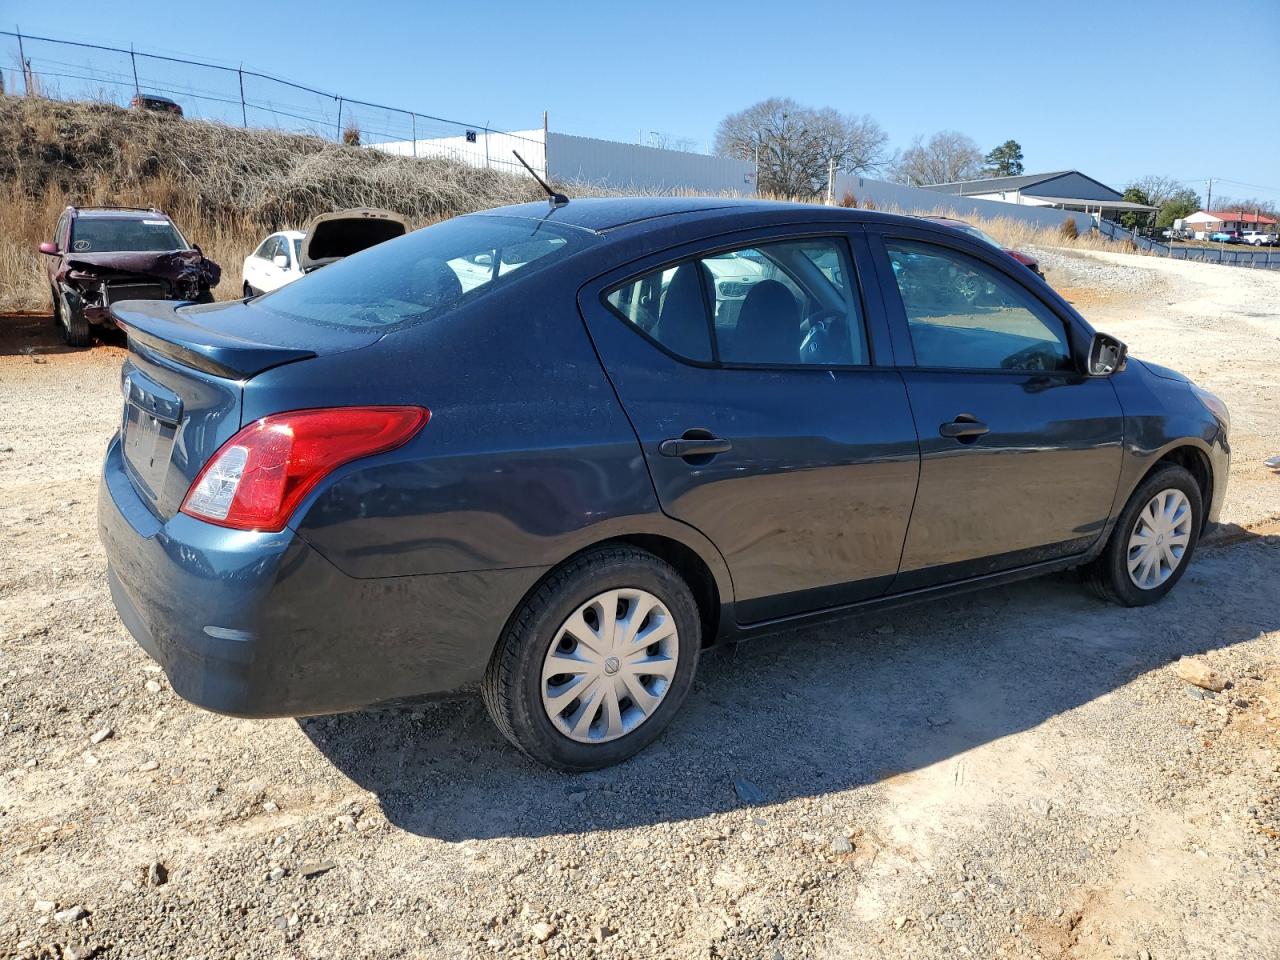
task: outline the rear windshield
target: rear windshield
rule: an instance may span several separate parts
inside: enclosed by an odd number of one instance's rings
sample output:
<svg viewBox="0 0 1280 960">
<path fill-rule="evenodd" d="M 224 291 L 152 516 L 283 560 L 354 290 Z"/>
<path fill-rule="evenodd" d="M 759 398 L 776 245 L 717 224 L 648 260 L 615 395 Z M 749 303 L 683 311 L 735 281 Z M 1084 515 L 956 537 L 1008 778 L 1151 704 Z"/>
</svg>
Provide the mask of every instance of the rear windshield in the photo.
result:
<svg viewBox="0 0 1280 960">
<path fill-rule="evenodd" d="M 78 253 L 105 252 L 153 252 L 183 250 L 187 249 L 187 245 L 171 222 L 163 218 L 146 219 L 134 218 L 124 218 L 116 219 L 79 217 L 74 220 L 71 239 L 71 251 Z"/>
<path fill-rule="evenodd" d="M 512 277 L 526 276 L 564 258 L 591 240 L 587 234 L 560 229 L 543 221 L 493 217 L 461 217 L 425 228 L 330 264 L 253 302 L 265 309 L 297 320 L 350 329 L 386 329 L 433 318 L 510 282 Z"/>
</svg>

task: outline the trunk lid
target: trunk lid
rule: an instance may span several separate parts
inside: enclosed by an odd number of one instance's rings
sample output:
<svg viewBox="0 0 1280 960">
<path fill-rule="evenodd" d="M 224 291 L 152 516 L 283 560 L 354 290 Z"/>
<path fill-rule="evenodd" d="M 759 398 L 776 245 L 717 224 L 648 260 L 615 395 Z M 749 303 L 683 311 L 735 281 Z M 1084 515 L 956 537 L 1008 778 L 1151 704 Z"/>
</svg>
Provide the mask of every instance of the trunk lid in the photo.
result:
<svg viewBox="0 0 1280 960">
<path fill-rule="evenodd" d="M 123 414 L 121 424 L 121 443 L 126 467 L 135 489 L 161 521 L 173 517 L 200 469 L 240 427 L 244 383 L 259 373 L 278 366 L 367 346 L 381 338 L 378 332 L 340 330 L 289 320 L 242 302 L 185 306 L 167 301 L 126 301 L 112 305 L 112 316 L 127 333 L 129 352 L 122 369 Z"/>
<path fill-rule="evenodd" d="M 382 242 L 402 236 L 408 232 L 408 220 L 402 216 L 389 211 L 370 208 L 355 208 L 320 215 L 311 221 L 301 245 L 300 264 L 305 273 Z"/>
</svg>

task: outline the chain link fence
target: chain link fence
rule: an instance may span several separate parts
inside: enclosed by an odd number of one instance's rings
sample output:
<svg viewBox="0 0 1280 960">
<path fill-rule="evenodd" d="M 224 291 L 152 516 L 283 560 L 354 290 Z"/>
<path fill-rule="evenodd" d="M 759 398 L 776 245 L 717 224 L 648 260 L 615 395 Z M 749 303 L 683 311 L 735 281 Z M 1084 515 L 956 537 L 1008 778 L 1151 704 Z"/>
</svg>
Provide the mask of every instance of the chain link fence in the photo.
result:
<svg viewBox="0 0 1280 960">
<path fill-rule="evenodd" d="M 115 47 L 24 34 L 19 31 L 0 31 L 0 75 L 4 93 L 42 96 L 53 99 L 102 102 L 124 107 L 141 104 L 142 98 L 161 97 L 173 101 L 185 117 L 232 125 L 301 133 L 411 156 L 443 156 L 479 167 L 524 172 L 511 151 L 515 148 L 540 174 L 546 171 L 545 142 L 542 129 L 514 133 L 398 107 L 372 103 L 243 68 Z M 164 109 L 164 104 L 151 100 L 151 108 Z"/>
</svg>

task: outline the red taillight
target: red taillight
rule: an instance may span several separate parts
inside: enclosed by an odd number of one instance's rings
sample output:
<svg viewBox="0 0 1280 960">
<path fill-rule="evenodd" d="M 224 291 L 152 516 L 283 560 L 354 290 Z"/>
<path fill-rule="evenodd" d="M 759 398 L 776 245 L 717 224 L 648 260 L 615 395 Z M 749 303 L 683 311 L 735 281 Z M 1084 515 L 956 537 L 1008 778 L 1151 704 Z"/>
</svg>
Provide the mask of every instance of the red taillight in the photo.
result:
<svg viewBox="0 0 1280 960">
<path fill-rule="evenodd" d="M 229 528 L 275 531 L 282 530 L 295 507 L 322 478 L 338 467 L 353 460 L 394 449 L 409 441 L 430 419 L 430 410 L 413 406 L 315 408 L 267 416 L 243 428 L 220 448 L 197 476 L 181 506 L 182 513 Z"/>
</svg>

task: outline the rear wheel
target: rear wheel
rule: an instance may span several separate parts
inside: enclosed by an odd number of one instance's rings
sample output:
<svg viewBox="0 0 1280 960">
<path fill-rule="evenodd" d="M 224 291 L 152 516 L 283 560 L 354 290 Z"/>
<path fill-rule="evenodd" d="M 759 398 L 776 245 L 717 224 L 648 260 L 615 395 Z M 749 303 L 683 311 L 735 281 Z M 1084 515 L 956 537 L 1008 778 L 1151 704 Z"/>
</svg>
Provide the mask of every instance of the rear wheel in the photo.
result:
<svg viewBox="0 0 1280 960">
<path fill-rule="evenodd" d="M 1127 606 L 1139 606 L 1153 603 L 1167 594 L 1184 574 L 1196 547 L 1203 517 L 1202 493 L 1193 476 L 1184 467 L 1168 464 L 1159 468 L 1136 489 L 1119 518 L 1104 551 L 1086 570 L 1086 580 L 1093 592 L 1101 598 Z"/>
<path fill-rule="evenodd" d="M 89 323 L 84 313 L 83 302 L 77 294 L 63 289 L 60 293 L 59 317 L 61 321 L 65 343 L 73 347 L 89 347 L 92 341 Z"/>
<path fill-rule="evenodd" d="M 481 687 L 485 704 L 498 729 L 519 749 L 544 764 L 567 771 L 584 771 L 612 765 L 635 755 L 659 736 L 681 706 L 690 689 L 701 644 L 699 612 L 688 586 L 669 563 L 636 548 L 618 546 L 589 551 L 556 571 L 516 610 L 494 654 Z"/>
<path fill-rule="evenodd" d="M 243 299 L 248 299 L 254 296 L 253 289 L 247 281 L 245 281 L 242 287 Z"/>
</svg>

